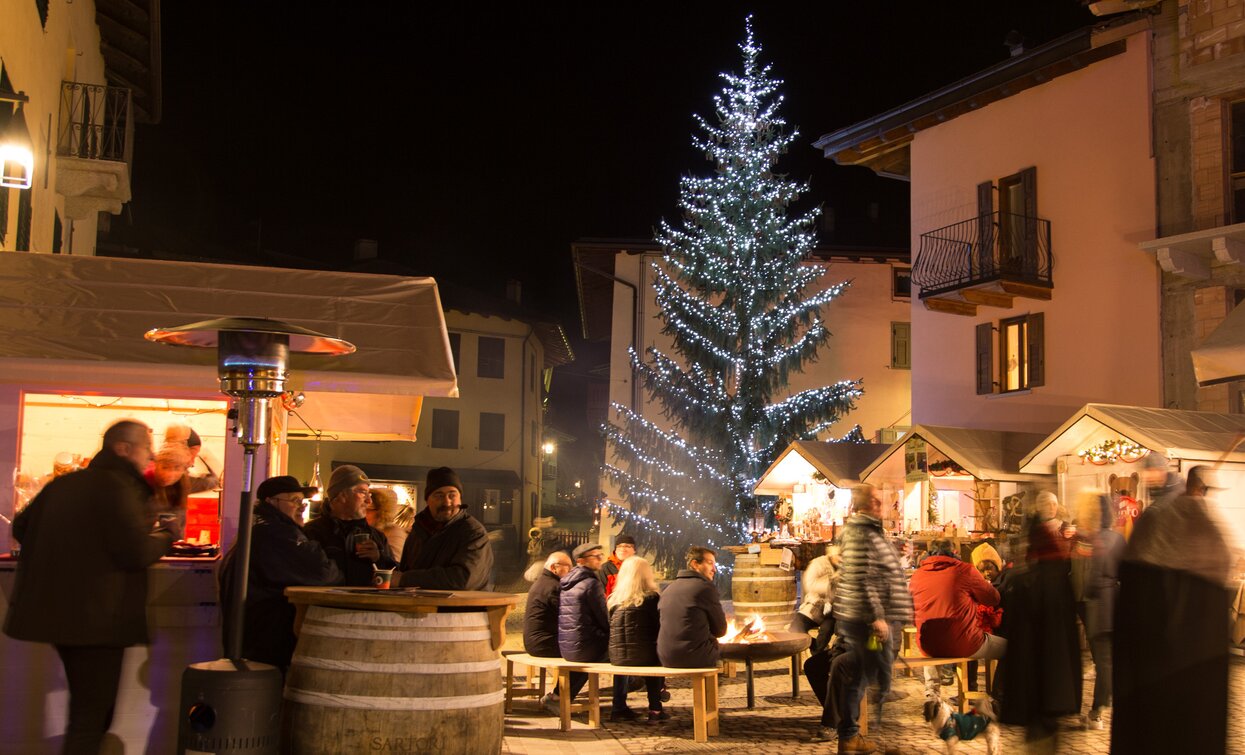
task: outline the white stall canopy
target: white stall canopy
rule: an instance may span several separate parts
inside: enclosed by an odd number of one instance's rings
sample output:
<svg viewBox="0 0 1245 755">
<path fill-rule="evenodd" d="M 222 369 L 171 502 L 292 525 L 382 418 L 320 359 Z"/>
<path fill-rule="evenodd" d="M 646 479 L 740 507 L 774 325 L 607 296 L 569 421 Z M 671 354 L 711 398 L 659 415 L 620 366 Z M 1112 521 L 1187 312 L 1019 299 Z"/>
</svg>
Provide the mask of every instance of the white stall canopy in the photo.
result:
<svg viewBox="0 0 1245 755">
<path fill-rule="evenodd" d="M 1019 462 L 1027 450 L 1042 438 L 1041 434 L 925 425 L 917 425 L 905 436 L 890 446 L 861 473 L 866 482 L 885 465 L 882 475 L 903 478 L 904 447 L 914 438 L 920 438 L 977 480 L 1024 482 L 1038 482 L 1043 478 L 1031 473 L 1026 473 L 1019 469 Z M 886 464 L 889 459 L 894 459 L 894 463 Z"/>
<path fill-rule="evenodd" d="M 354 354 L 332 358 L 292 355 L 290 388 L 306 393 L 306 403 L 298 411 L 312 427 L 341 439 L 413 440 L 423 396 L 458 396 L 456 376 L 437 286 L 433 279 L 381 275 L 184 262 L 33 254 L 0 254 L 0 357 L 5 363 L 0 380 L 62 386 L 68 393 L 88 387 L 106 392 L 115 388 L 141 386 L 164 390 L 212 390 L 217 385 L 214 350 L 173 348 L 145 341 L 144 331 L 223 317 L 265 317 L 284 321 L 347 340 L 358 347 Z"/>
<path fill-rule="evenodd" d="M 844 488 L 861 479 L 861 472 L 887 447 L 883 444 L 838 442 L 796 441 L 790 444 L 760 478 L 754 491 L 755 495 L 777 495 L 790 494 L 797 484 L 804 484 L 816 473 L 823 475 L 832 486 Z"/>
<path fill-rule="evenodd" d="M 1195 376 L 1199 386 L 1203 387 L 1245 379 L 1245 306 L 1237 305 L 1220 324 L 1191 354 Z"/>
<path fill-rule="evenodd" d="M 1037 445 L 1021 462 L 1021 470 L 1025 472 L 1055 474 L 1058 457 L 1075 454 L 1080 450 L 1101 442 L 1123 438 L 1160 453 L 1173 460 L 1180 459 L 1198 462 L 1245 462 L 1245 451 L 1237 448 L 1245 439 L 1245 415 L 1216 413 L 1091 403 L 1084 406 L 1059 428 Z"/>
</svg>

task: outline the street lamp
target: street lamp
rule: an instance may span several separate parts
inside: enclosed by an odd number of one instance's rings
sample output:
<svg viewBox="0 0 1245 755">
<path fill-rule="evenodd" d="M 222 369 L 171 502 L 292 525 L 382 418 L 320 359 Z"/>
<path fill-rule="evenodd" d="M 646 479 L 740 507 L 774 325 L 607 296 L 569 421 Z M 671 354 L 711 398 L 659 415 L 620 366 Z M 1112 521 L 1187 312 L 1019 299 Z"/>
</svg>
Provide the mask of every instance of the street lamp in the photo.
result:
<svg viewBox="0 0 1245 755">
<path fill-rule="evenodd" d="M 23 115 L 23 105 L 29 101 L 25 93 L 0 89 L 0 102 L 14 102 L 11 113 L 0 121 L 0 188 L 30 189 L 32 182 L 34 159 L 33 143 Z"/>
<path fill-rule="evenodd" d="M 349 342 L 279 321 L 259 318 L 222 318 L 171 328 L 155 328 L 144 334 L 147 340 L 168 345 L 216 349 L 220 390 L 234 399 L 236 413 L 234 433 L 244 449 L 244 463 L 227 632 L 224 660 L 192 664 L 184 672 L 178 746 L 188 752 L 215 749 L 209 745 L 233 738 L 253 737 L 272 745 L 252 752 L 276 752 L 279 737 L 274 731 L 280 717 L 282 674 L 275 666 L 245 661 L 242 657 L 242 639 L 249 568 L 252 518 L 251 491 L 256 447 L 267 444 L 270 416 L 270 400 L 284 394 L 290 352 L 339 356 L 356 351 Z"/>
</svg>

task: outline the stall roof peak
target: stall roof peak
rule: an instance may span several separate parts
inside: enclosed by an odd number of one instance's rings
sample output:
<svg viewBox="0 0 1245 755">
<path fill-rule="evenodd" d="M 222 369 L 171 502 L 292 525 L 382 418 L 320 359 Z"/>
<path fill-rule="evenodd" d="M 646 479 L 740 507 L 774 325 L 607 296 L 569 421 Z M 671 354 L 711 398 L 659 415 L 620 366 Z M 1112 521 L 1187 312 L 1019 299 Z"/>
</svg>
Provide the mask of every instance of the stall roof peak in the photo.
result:
<svg viewBox="0 0 1245 755">
<path fill-rule="evenodd" d="M 1034 474 L 1020 472 L 1020 461 L 1024 454 L 1043 438 L 1041 434 L 1009 431 L 929 425 L 915 425 L 910 432 L 886 449 L 861 475 L 866 479 L 896 452 L 901 452 L 912 437 L 920 438 L 946 456 L 977 479 L 1000 481 L 1034 481 Z"/>
</svg>

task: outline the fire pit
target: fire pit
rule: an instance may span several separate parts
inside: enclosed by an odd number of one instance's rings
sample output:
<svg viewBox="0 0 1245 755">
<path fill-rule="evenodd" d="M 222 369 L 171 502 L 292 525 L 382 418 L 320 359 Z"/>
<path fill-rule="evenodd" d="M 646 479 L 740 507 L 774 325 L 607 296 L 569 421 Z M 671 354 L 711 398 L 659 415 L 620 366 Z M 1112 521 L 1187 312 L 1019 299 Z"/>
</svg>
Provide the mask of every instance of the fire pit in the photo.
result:
<svg viewBox="0 0 1245 755">
<path fill-rule="evenodd" d="M 787 657 L 792 658 L 792 697 L 799 697 L 799 670 L 796 655 L 811 645 L 810 635 L 791 632 L 766 630 L 760 617 L 754 615 L 741 629 L 733 618 L 729 624 L 727 633 L 720 639 L 720 657 L 724 660 L 744 662 L 746 671 L 747 707 L 752 710 L 755 706 L 755 697 L 753 671 L 754 662 L 765 662 Z"/>
</svg>

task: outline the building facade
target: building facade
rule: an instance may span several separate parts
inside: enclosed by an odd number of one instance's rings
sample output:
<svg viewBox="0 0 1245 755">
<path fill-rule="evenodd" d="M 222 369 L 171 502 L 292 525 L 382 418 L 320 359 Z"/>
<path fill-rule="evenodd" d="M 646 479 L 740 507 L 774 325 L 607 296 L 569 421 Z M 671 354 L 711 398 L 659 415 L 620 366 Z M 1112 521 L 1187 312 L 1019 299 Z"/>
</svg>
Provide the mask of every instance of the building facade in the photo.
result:
<svg viewBox="0 0 1245 755">
<path fill-rule="evenodd" d="M 133 134 L 136 124 L 160 121 L 159 0 L 89 0 L 75 3 L 7 2 L 0 12 L 0 92 L 14 92 L 28 99 L 20 109 L 35 152 L 33 183 L 29 189 L 0 188 L 0 251 L 94 254 L 100 217 L 119 213 L 129 198 Z M 14 103 L 0 99 L 0 126 L 6 126 L 15 113 Z"/>
</svg>

